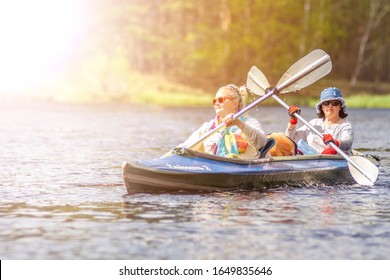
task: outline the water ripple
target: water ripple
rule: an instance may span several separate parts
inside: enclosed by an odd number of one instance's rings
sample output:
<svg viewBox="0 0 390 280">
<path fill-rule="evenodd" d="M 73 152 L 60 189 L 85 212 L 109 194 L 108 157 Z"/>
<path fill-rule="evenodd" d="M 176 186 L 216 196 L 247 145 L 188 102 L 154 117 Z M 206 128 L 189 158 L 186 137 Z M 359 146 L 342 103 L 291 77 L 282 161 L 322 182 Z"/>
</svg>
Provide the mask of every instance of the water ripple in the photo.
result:
<svg viewBox="0 0 390 280">
<path fill-rule="evenodd" d="M 132 159 L 149 159 L 158 157 L 178 144 L 213 114 L 209 108 L 155 109 L 122 105 L 53 105 L 23 106 L 0 110 L 0 195 L 0 259 L 386 259 L 390 258 L 390 206 L 388 200 L 390 192 L 390 164 L 389 141 L 382 121 L 390 117 L 390 111 L 350 109 L 350 120 L 354 125 L 357 150 L 380 155 L 382 159 L 378 181 L 374 187 L 314 185 L 303 187 L 281 186 L 271 191 L 239 190 L 228 192 L 204 194 L 127 194 L 123 184 L 121 166 L 123 162 Z M 252 114 L 261 121 L 267 131 L 284 131 L 286 113 L 278 108 L 260 108 Z M 314 117 L 315 110 L 307 108 L 302 113 Z"/>
</svg>

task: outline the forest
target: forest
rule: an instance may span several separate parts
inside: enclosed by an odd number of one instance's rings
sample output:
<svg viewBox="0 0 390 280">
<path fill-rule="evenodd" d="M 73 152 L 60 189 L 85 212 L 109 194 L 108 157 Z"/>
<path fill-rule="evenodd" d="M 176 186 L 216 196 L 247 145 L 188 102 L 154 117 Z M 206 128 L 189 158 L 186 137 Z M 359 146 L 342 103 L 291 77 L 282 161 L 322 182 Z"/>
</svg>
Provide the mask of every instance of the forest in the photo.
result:
<svg viewBox="0 0 390 280">
<path fill-rule="evenodd" d="M 263 71 L 271 83 L 276 83 L 286 69 L 300 58 L 315 49 L 322 49 L 331 56 L 333 67 L 326 80 L 363 93 L 384 95 L 389 94 L 390 74 L 390 15 L 390 1 L 386 0 L 197 0 L 99 0 L 95 1 L 83 1 L 87 12 L 82 16 L 83 25 L 80 29 L 79 39 L 66 67 L 66 75 L 56 82 L 61 84 L 60 92 L 65 96 L 77 95 L 81 99 L 101 99 L 113 101 L 133 101 L 141 96 L 167 95 L 177 93 L 200 96 L 215 91 L 219 86 L 230 83 L 244 85 L 250 66 L 255 65 Z"/>
</svg>

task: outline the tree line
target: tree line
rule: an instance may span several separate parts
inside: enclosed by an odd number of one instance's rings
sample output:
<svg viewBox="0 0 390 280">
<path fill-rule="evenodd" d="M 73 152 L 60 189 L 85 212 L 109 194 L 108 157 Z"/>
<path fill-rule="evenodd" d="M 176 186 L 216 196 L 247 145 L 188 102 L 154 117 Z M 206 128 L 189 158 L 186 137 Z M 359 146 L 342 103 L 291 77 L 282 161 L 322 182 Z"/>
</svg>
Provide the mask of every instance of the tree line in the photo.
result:
<svg viewBox="0 0 390 280">
<path fill-rule="evenodd" d="M 248 71 L 253 64 L 259 67 L 267 76 L 269 80 L 276 83 L 285 70 L 297 60 L 314 49 L 323 49 L 332 57 L 333 69 L 330 75 L 333 79 L 346 80 L 353 86 L 360 81 L 379 83 L 390 81 L 390 56 L 389 52 L 390 40 L 390 1 L 385 0 L 234 0 L 101 0 L 92 3 L 88 29 L 85 34 L 84 58 L 89 57 L 89 61 L 99 65 L 99 57 L 104 57 L 104 61 L 114 64 L 117 72 L 135 71 L 146 74 L 161 75 L 171 80 L 204 89 L 213 89 L 222 84 L 244 82 Z M 101 68 L 101 75 L 111 70 L 95 65 L 94 68 Z"/>
</svg>

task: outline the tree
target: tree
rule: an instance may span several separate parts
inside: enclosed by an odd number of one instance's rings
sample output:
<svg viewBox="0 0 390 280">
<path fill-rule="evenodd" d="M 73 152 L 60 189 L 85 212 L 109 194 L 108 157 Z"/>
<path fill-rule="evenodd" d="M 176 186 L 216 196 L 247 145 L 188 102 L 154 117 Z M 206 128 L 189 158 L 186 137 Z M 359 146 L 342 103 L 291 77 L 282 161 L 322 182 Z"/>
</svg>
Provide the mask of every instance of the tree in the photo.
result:
<svg viewBox="0 0 390 280">
<path fill-rule="evenodd" d="M 367 18 L 365 22 L 364 30 L 360 39 L 359 47 L 357 55 L 357 60 L 352 77 L 351 76 L 350 84 L 352 87 L 356 85 L 359 75 L 362 69 L 365 65 L 366 57 L 366 50 L 368 46 L 370 37 L 374 29 L 377 28 L 384 17 L 390 10 L 390 7 L 388 3 L 383 1 L 377 0 L 369 0 L 369 5 L 368 14 Z"/>
</svg>

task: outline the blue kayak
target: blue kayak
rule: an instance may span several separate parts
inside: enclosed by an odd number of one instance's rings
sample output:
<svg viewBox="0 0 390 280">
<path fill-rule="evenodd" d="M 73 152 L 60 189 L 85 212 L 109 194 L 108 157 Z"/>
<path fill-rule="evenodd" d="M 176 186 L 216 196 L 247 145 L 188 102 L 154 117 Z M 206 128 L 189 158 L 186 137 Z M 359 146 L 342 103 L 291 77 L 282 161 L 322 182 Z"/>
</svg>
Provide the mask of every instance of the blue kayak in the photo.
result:
<svg viewBox="0 0 390 280">
<path fill-rule="evenodd" d="M 266 189 L 285 185 L 302 186 L 323 184 L 327 185 L 350 184 L 354 182 L 349 170 L 347 161 L 341 156 L 335 155 L 310 155 L 282 156 L 249 160 L 222 157 L 198 152 L 182 148 L 176 150 L 172 155 L 157 159 L 123 163 L 123 177 L 128 193 L 164 191 L 218 191 L 247 188 Z"/>
</svg>

